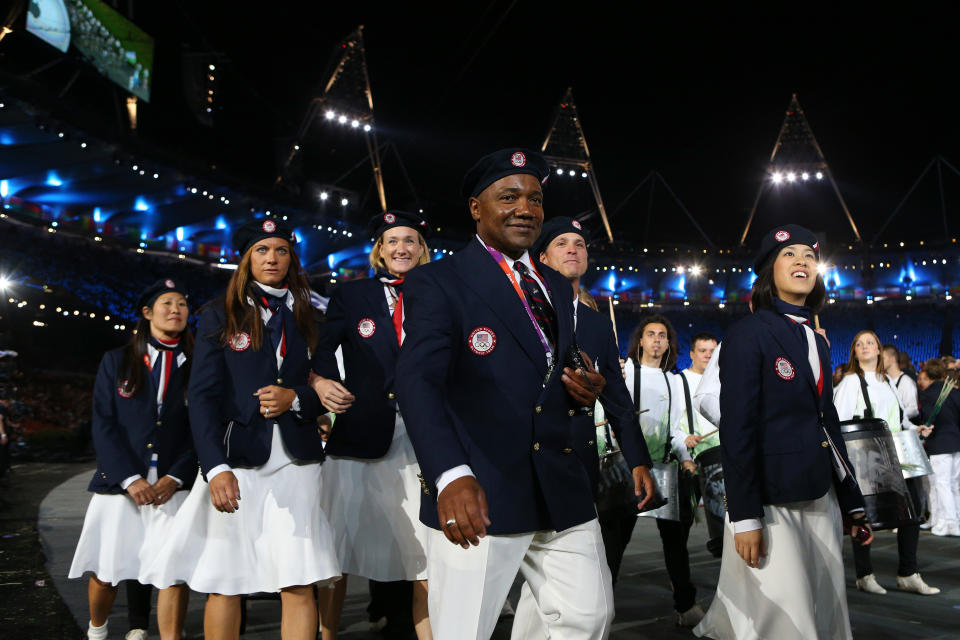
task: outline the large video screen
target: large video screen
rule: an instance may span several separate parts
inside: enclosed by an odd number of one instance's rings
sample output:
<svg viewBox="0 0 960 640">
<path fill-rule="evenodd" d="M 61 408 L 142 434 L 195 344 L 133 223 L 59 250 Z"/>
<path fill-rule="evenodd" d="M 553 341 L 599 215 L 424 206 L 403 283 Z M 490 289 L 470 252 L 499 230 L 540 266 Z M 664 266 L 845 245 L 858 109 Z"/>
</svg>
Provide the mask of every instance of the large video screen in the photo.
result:
<svg viewBox="0 0 960 640">
<path fill-rule="evenodd" d="M 67 52 L 70 42 L 70 25 L 69 16 L 63 0 L 30 0 L 26 21 L 26 30 L 32 33 L 63 52 Z"/>
<path fill-rule="evenodd" d="M 105 76 L 126 90 L 149 103 L 155 41 L 149 35 L 100 0 L 66 0 L 71 26 L 71 42 L 89 63 Z"/>
</svg>

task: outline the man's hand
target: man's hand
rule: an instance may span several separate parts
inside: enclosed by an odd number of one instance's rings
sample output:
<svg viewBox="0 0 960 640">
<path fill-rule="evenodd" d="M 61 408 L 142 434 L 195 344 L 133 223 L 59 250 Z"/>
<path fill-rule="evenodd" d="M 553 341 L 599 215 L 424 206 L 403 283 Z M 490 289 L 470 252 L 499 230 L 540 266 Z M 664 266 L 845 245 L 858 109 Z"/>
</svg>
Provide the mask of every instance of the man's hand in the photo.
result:
<svg viewBox="0 0 960 640">
<path fill-rule="evenodd" d="M 239 485 L 235 475 L 230 471 L 225 471 L 216 475 L 209 483 L 209 490 L 212 504 L 218 511 L 226 513 L 232 513 L 239 509 L 240 494 L 239 489 Z"/>
<path fill-rule="evenodd" d="M 179 487 L 178 482 L 166 474 L 151 486 L 156 496 L 154 503 L 155 506 L 160 506 L 168 501 Z"/>
<path fill-rule="evenodd" d="M 445 487 L 438 497 L 438 517 L 443 532 L 449 541 L 466 549 L 471 545 L 479 545 L 479 538 L 486 536 L 486 526 L 490 525 L 489 513 L 484 490 L 473 476 L 465 476 L 455 480 Z"/>
<path fill-rule="evenodd" d="M 145 479 L 139 478 L 129 485 L 126 490 L 138 506 L 142 506 L 152 504 L 156 501 L 157 497 L 153 488 Z"/>
<path fill-rule="evenodd" d="M 683 471 L 688 472 L 692 475 L 696 474 L 697 470 L 696 463 L 691 460 L 686 460 L 682 462 L 682 467 Z"/>
<path fill-rule="evenodd" d="M 562 380 L 567 391 L 580 406 L 592 407 L 605 386 L 606 382 L 602 375 L 597 371 L 589 357 L 585 352 L 581 351 L 581 355 L 585 362 L 587 368 L 575 370 L 565 366 L 563 370 Z"/>
<path fill-rule="evenodd" d="M 638 502 L 638 510 L 642 511 L 651 500 L 653 500 L 655 493 L 655 484 L 648 467 L 644 466 L 637 466 L 632 469 L 632 473 L 635 487 L 635 496 L 638 498 L 643 495 L 643 499 Z"/>
<path fill-rule="evenodd" d="M 766 557 L 766 549 L 762 529 L 734 534 L 734 541 L 736 550 L 750 568 L 758 568 L 760 559 Z"/>
<path fill-rule="evenodd" d="M 266 417 L 270 418 L 274 418 L 289 410 L 297 396 L 294 390 L 274 385 L 270 385 L 259 389 L 253 394 L 258 397 L 260 404 L 260 413 Z"/>
<path fill-rule="evenodd" d="M 355 396 L 346 389 L 343 385 L 336 381 L 318 376 L 311 378 L 311 384 L 323 405 L 327 410 L 337 414 L 342 414 L 349 408 L 355 400 Z"/>
<path fill-rule="evenodd" d="M 928 437 L 934 429 L 934 425 L 920 425 L 917 430 L 919 435 L 924 438 Z"/>
<path fill-rule="evenodd" d="M 685 440 L 685 445 L 689 450 L 699 445 L 703 438 L 699 435 L 689 435 Z"/>
</svg>

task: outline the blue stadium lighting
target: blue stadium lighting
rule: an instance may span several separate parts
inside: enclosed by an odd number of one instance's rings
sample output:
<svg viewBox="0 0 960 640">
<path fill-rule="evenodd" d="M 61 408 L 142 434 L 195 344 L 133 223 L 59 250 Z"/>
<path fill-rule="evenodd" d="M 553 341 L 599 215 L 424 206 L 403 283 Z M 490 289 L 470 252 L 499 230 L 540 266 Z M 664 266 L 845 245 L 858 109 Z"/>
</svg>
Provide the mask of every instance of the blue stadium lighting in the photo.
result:
<svg viewBox="0 0 960 640">
<path fill-rule="evenodd" d="M 294 231 L 294 235 L 298 244 L 303 242 L 303 239 L 301 235 L 298 231 Z"/>
<path fill-rule="evenodd" d="M 611 291 L 616 291 L 616 278 L 614 273 L 611 273 L 608 278 L 607 289 Z"/>
<path fill-rule="evenodd" d="M 149 211 L 150 207 L 146 200 L 142 196 L 138 196 L 136 200 L 134 205 L 134 209 L 138 211 Z"/>
<path fill-rule="evenodd" d="M 6 198 L 9 194 L 9 180 L 0 180 L 0 197 Z"/>
<path fill-rule="evenodd" d="M 143 241 L 147 240 L 149 235 L 147 231 L 145 230 L 141 232 L 141 234 L 140 239 Z"/>
<path fill-rule="evenodd" d="M 98 223 L 102 222 L 102 213 L 100 207 L 95 207 L 93 210 L 93 220 Z"/>
<path fill-rule="evenodd" d="M 220 230 L 224 230 L 228 228 L 227 222 L 223 216 L 218 216 L 215 225 L 216 229 Z"/>
<path fill-rule="evenodd" d="M 182 227 L 177 227 L 175 232 L 176 238 L 178 242 L 182 242 L 184 238 L 184 228 Z"/>
<path fill-rule="evenodd" d="M 49 171 L 47 175 L 46 181 L 46 185 L 50 186 L 59 187 L 63 185 L 63 181 L 59 177 L 54 171 Z"/>
</svg>

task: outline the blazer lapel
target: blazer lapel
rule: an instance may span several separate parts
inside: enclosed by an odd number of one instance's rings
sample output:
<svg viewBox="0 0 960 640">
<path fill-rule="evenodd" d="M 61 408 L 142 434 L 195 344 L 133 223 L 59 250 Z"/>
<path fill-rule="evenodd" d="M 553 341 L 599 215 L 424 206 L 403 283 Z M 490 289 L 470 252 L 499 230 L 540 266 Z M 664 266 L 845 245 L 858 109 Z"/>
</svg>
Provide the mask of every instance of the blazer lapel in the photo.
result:
<svg viewBox="0 0 960 640">
<path fill-rule="evenodd" d="M 457 268 L 465 284 L 483 300 L 500 319 L 504 325 L 515 337 L 524 351 L 542 373 L 546 372 L 546 360 L 543 346 L 522 302 L 505 274 L 482 245 L 475 239 L 460 253 Z"/>
<path fill-rule="evenodd" d="M 796 337 L 786 323 L 787 319 L 774 312 L 766 310 L 760 310 L 761 317 L 765 320 L 770 327 L 776 341 L 784 350 L 794 366 L 795 370 L 799 370 L 810 388 L 819 407 L 821 398 L 817 394 L 815 378 L 809 363 L 808 350 Z"/>
<path fill-rule="evenodd" d="M 376 278 L 369 278 L 370 284 L 365 291 L 365 298 L 370 306 L 366 308 L 377 309 L 377 323 L 386 324 L 383 328 L 384 332 L 382 336 L 377 331 L 370 339 L 383 346 L 396 355 L 400 349 L 397 339 L 392 317 L 390 313 L 383 284 Z"/>
</svg>

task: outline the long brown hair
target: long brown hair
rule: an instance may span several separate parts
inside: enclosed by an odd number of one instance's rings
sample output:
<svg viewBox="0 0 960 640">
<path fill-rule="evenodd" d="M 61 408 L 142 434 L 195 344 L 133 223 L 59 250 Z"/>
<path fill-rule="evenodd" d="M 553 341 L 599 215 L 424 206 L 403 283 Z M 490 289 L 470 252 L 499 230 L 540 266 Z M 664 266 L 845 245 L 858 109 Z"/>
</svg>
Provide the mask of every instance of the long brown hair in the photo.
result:
<svg viewBox="0 0 960 640">
<path fill-rule="evenodd" d="M 131 339 L 123 348 L 120 368 L 118 370 L 116 383 L 125 395 L 134 396 L 144 387 L 144 378 L 150 372 L 145 360 L 148 352 L 147 345 L 150 334 L 150 321 L 143 316 L 141 308 L 140 316 Z M 185 377 L 184 390 L 189 380 L 190 369 L 194 344 L 194 337 L 187 326 L 179 335 L 180 343 L 187 360 L 180 369 Z"/>
<path fill-rule="evenodd" d="M 849 359 L 844 375 L 848 375 L 855 374 L 859 376 L 863 376 L 864 372 L 856 356 L 856 344 L 860 337 L 868 334 L 872 336 L 876 342 L 878 349 L 877 365 L 875 372 L 878 377 L 882 380 L 886 377 L 885 369 L 883 363 L 882 357 L 881 342 L 876 333 L 871 330 L 867 329 L 861 331 L 856 334 L 851 344 Z"/>
<path fill-rule="evenodd" d="M 225 322 L 221 338 L 221 345 L 226 346 L 234 335 L 240 332 L 248 332 L 253 349 L 259 351 L 262 343 L 263 327 L 260 310 L 262 306 L 261 294 L 256 291 L 250 267 L 255 242 L 243 256 L 228 284 L 224 299 Z M 311 350 L 316 346 L 317 336 L 313 308 L 311 304 L 309 283 L 296 253 L 288 243 L 290 264 L 284 280 L 294 298 L 293 312 L 297 328 Z M 249 304 L 248 299 L 253 299 L 253 305 Z"/>
<path fill-rule="evenodd" d="M 660 361 L 660 369 L 663 371 L 670 371 L 675 366 L 678 356 L 677 335 L 675 330 L 670 322 L 665 316 L 658 314 L 654 314 L 644 318 L 632 333 L 629 347 L 627 355 L 631 358 L 636 357 L 639 363 L 642 359 L 641 340 L 645 327 L 651 324 L 657 323 L 665 326 L 667 331 L 668 341 L 668 347 Z"/>
</svg>

